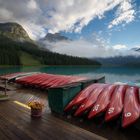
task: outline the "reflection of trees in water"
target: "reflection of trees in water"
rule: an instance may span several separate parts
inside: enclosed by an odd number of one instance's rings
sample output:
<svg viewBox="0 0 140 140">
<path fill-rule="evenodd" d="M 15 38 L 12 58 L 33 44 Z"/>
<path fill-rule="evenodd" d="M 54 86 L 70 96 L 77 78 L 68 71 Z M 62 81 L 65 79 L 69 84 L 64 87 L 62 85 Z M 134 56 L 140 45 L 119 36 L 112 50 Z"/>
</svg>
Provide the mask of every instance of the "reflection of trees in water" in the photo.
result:
<svg viewBox="0 0 140 140">
<path fill-rule="evenodd" d="M 4 74 L 11 73 L 20 72 L 21 71 L 21 67 L 15 67 L 17 66 L 13 67 L 0 67 L 0 74 Z"/>
<path fill-rule="evenodd" d="M 78 74 L 87 73 L 95 71 L 101 67 L 97 66 L 99 67 L 87 66 L 51 66 L 45 67 L 47 66 L 42 67 L 32 66 L 26 66 L 22 67 L 5 67 L 0 69 L 0 74 L 12 73 L 17 72 L 21 72 L 19 71 L 26 72 L 32 72 L 37 71 L 49 73 L 60 74 L 68 74 L 66 75 L 74 74 Z"/>
</svg>

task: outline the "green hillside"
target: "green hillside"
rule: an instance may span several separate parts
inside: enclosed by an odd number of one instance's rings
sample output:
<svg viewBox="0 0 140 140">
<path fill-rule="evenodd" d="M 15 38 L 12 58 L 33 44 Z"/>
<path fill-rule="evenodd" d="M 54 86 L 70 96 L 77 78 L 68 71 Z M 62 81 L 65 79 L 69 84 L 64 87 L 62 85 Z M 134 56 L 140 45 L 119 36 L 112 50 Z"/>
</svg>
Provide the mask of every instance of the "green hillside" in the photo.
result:
<svg viewBox="0 0 140 140">
<path fill-rule="evenodd" d="M 41 65 L 41 62 L 33 57 L 32 55 L 25 52 L 22 52 L 21 50 L 20 55 L 21 53 L 20 60 L 21 64 L 24 65 L 32 65 L 30 64 L 35 65 Z"/>
<path fill-rule="evenodd" d="M 101 65 L 97 61 L 91 60 L 84 58 L 74 57 L 51 52 L 46 50 L 42 50 L 35 42 L 31 40 L 26 32 L 20 25 L 12 23 L 10 23 L 2 24 L 4 23 L 0 24 L 0 65 Z"/>
</svg>

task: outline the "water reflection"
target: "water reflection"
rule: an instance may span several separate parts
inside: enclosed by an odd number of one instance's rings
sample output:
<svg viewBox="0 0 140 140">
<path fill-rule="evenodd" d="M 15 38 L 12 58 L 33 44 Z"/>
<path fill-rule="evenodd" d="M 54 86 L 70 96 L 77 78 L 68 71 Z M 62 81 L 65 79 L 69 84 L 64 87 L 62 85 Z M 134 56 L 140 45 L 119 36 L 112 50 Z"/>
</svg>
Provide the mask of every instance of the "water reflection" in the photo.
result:
<svg viewBox="0 0 140 140">
<path fill-rule="evenodd" d="M 100 76 L 102 75 L 106 77 L 106 82 L 110 83 L 118 81 L 125 82 L 140 80 L 140 68 L 130 67 L 102 67 L 78 66 L 49 66 L 51 67 L 47 66 L 49 67 L 10 67 L 0 68 L 0 74 L 10 73 L 22 71 L 24 72 L 28 72 L 37 71 L 51 73 L 58 74 L 75 75 L 83 75 L 91 77 Z"/>
</svg>

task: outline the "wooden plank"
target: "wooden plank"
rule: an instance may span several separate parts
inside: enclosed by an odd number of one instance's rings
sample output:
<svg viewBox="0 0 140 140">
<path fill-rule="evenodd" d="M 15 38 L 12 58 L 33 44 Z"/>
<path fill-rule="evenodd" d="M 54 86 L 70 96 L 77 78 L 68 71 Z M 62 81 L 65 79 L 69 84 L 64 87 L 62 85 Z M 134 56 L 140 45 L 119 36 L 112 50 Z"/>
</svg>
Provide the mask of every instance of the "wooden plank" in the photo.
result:
<svg viewBox="0 0 140 140">
<path fill-rule="evenodd" d="M 96 140 L 101 139 L 101 137 L 99 137 L 90 132 L 87 131 L 77 127 L 58 119 L 53 116 L 45 114 L 43 118 L 39 120 L 31 120 L 30 115 L 30 111 L 16 105 L 11 101 L 10 101 L 5 104 L 6 103 L 1 103 L 0 108 L 0 117 L 6 118 L 5 119 L 5 121 L 15 126 L 19 129 L 19 132 L 24 132 L 30 139 L 30 136 L 33 140 L 35 138 L 40 139 L 61 139 L 59 138 L 66 139 L 77 139 L 81 140 L 88 139 L 92 139 L 94 138 Z M 11 133 L 10 137 L 15 137 L 12 132 L 12 135 Z M 24 138 L 22 137 L 21 137 L 22 139 Z"/>
<path fill-rule="evenodd" d="M 19 140 L 19 139 L 23 140 L 27 139 L 25 140 L 32 140 L 32 138 L 31 138 L 22 131 L 19 130 L 21 129 L 19 129 L 14 125 L 12 124 L 14 123 L 11 123 L 7 120 L 1 116 L 0 118 L 0 122 L 1 126 L 0 127 L 1 131 L 3 131 L 3 132 L 7 137 L 7 138 L 11 139 L 11 138 L 15 140 Z"/>
<path fill-rule="evenodd" d="M 114 140 L 121 139 L 125 140 L 130 139 L 128 140 L 139 139 L 140 137 L 140 131 L 132 127 L 125 130 L 121 130 L 116 124 L 110 126 L 110 124 L 97 125 L 99 124 L 95 120 L 91 121 L 92 120 L 89 121 L 86 119 L 82 122 L 79 121 L 80 119 L 72 117 L 71 119 L 67 119 L 66 116 L 55 116 L 54 114 L 50 113 L 50 110 L 48 106 L 47 95 L 46 91 L 41 91 L 33 89 L 18 89 L 20 90 L 9 92 L 8 94 L 10 97 L 10 101 L 2 102 L 0 102 L 0 140 L 17 139 L 25 139 L 29 140 L 30 139 L 37 140 L 41 139 L 42 140 L 55 140 L 59 139 L 66 140 L 64 139 L 71 140 L 90 140 L 92 139 L 97 140 L 106 139 L 104 137 L 108 138 Z M 15 100 L 26 104 L 30 101 L 35 100 L 33 99 L 41 100 L 45 105 L 45 111 L 41 119 L 31 119 L 30 114 L 30 110 L 14 103 Z M 101 137 L 97 135 L 102 135 L 102 137 Z"/>
</svg>

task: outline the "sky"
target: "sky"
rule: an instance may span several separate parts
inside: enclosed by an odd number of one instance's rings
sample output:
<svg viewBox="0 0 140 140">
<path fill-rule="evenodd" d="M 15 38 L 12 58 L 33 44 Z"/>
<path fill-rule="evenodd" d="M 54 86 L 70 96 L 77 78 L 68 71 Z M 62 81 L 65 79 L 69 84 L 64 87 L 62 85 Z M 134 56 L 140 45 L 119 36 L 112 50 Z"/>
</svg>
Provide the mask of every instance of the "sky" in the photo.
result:
<svg viewBox="0 0 140 140">
<path fill-rule="evenodd" d="M 116 50 L 125 49 L 129 49 L 135 47 L 140 47 L 140 38 L 139 40 L 140 32 L 139 33 L 140 25 L 140 0 L 0 0 L 0 22 L 16 22 L 22 25 L 32 39 L 37 40 L 43 37 L 48 33 L 55 33 L 59 32 L 64 35 L 74 40 L 75 44 L 80 42 L 81 43 L 89 45 L 89 41 L 92 45 L 94 42 L 95 46 L 104 46 L 112 48 Z M 79 47 L 80 45 L 74 45 Z M 62 50 L 56 50 L 59 52 Z"/>
</svg>

